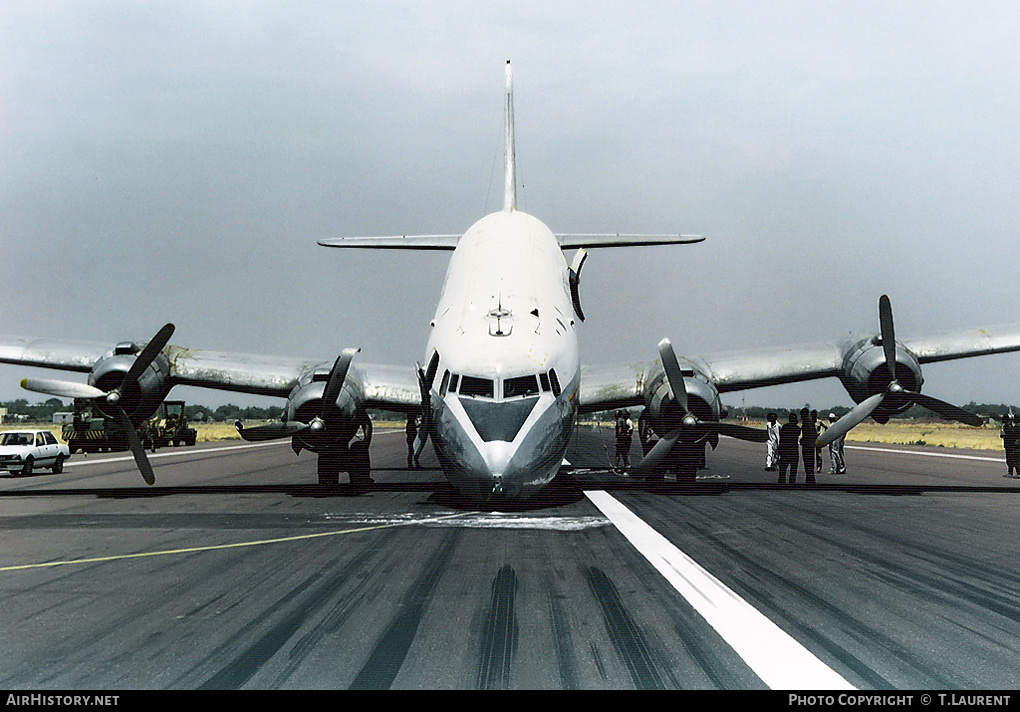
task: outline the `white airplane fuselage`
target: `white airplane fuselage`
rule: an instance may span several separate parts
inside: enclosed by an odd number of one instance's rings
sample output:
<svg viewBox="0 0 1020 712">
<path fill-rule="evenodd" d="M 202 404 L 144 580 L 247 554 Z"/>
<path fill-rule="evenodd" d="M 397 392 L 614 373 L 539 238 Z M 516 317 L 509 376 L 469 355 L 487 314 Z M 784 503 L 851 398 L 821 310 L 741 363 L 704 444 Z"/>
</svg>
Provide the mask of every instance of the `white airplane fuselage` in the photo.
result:
<svg viewBox="0 0 1020 712">
<path fill-rule="evenodd" d="M 579 383 L 579 352 L 565 258 L 554 234 L 536 218 L 511 208 L 483 217 L 462 236 L 452 254 L 427 347 L 426 362 L 433 376 L 429 386 L 433 444 L 449 481 L 465 495 L 481 500 L 526 498 L 551 481 L 561 465 L 577 411 Z"/>
</svg>

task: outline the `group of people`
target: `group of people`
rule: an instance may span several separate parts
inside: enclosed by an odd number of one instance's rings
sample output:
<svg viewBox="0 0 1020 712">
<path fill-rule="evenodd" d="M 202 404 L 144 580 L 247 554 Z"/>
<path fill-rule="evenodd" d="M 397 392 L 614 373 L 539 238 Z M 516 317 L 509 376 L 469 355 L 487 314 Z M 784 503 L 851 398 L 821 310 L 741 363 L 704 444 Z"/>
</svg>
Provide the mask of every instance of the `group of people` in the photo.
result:
<svg viewBox="0 0 1020 712">
<path fill-rule="evenodd" d="M 815 471 L 821 471 L 823 464 L 821 449 L 815 444 L 820 431 L 826 429 L 839 419 L 834 413 L 829 413 L 828 423 L 818 420 L 818 413 L 805 407 L 801 409 L 799 419 L 797 413 L 790 412 L 787 423 L 779 426 L 777 413 L 768 413 L 766 427 L 768 435 L 765 471 L 778 471 L 778 484 L 796 483 L 799 461 L 803 461 L 806 484 L 815 484 Z M 830 474 L 845 474 L 844 444 L 845 436 L 840 436 L 828 445 L 830 460 Z"/>
</svg>

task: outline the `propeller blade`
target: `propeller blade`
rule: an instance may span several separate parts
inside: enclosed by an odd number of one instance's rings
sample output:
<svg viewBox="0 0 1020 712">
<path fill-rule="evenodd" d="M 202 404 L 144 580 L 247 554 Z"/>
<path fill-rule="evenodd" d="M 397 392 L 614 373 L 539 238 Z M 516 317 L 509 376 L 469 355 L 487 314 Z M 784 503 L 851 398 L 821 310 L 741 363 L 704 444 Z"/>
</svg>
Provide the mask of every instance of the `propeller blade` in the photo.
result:
<svg viewBox="0 0 1020 712">
<path fill-rule="evenodd" d="M 132 423 L 125 410 L 118 406 L 116 409 L 117 420 L 122 430 L 127 434 L 130 449 L 134 457 L 137 466 L 145 482 L 150 486 L 155 484 L 155 479 L 153 471 L 145 452 L 143 444 Z"/>
<path fill-rule="evenodd" d="M 682 432 L 682 428 L 677 428 L 656 442 L 651 449 L 632 470 L 633 473 L 640 475 L 649 473 L 662 463 L 669 454 L 679 438 Z"/>
<path fill-rule="evenodd" d="M 701 422 L 700 426 L 711 431 L 746 441 L 763 443 L 768 441 L 768 431 L 730 423 L 714 422 Z"/>
<path fill-rule="evenodd" d="M 349 369 L 354 356 L 360 349 L 349 348 L 343 350 L 336 360 L 331 370 L 323 396 L 321 417 L 325 420 L 329 408 L 334 407 L 343 387 Z"/>
<path fill-rule="evenodd" d="M 310 425 L 297 421 L 279 422 L 248 428 L 244 428 L 240 421 L 235 421 L 235 428 L 242 439 L 251 442 L 259 442 L 291 436 L 308 429 Z"/>
<path fill-rule="evenodd" d="M 106 392 L 87 384 L 60 380 L 26 378 L 21 381 L 21 387 L 27 390 L 67 398 L 102 398 L 106 396 Z"/>
<path fill-rule="evenodd" d="M 913 401 L 934 412 L 944 418 L 961 422 L 973 426 L 979 426 L 983 425 L 983 420 L 978 416 L 954 405 L 948 403 L 927 395 L 916 392 L 906 392 Z"/>
<path fill-rule="evenodd" d="M 136 382 L 166 345 L 174 332 L 175 327 L 171 322 L 161 328 L 136 357 L 131 367 L 126 374 L 123 383 Z"/>
<path fill-rule="evenodd" d="M 896 372 L 895 368 L 896 360 L 896 351 L 894 325 L 890 298 L 886 295 L 882 295 L 879 300 L 879 315 L 881 339 L 887 367 L 889 369 L 892 380 L 896 381 Z"/>
<path fill-rule="evenodd" d="M 834 441 L 845 434 L 865 419 L 879 406 L 887 393 L 879 393 L 864 400 L 821 433 L 816 440 L 816 446 L 824 446 Z"/>
<path fill-rule="evenodd" d="M 685 416 L 689 413 L 686 388 L 682 372 L 670 341 L 664 338 L 658 345 L 661 361 L 671 390 L 674 398 L 680 405 Z"/>
</svg>

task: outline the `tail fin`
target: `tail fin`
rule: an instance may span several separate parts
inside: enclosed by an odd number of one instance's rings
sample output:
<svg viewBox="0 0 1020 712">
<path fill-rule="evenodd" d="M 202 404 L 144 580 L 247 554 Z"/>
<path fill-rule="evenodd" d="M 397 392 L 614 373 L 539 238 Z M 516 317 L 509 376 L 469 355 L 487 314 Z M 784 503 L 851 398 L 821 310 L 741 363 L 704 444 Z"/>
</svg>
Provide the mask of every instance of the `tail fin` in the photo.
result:
<svg viewBox="0 0 1020 712">
<path fill-rule="evenodd" d="M 507 59 L 506 68 L 505 132 L 505 186 L 504 211 L 513 211 L 517 209 L 515 166 L 515 148 L 511 61 Z"/>
</svg>

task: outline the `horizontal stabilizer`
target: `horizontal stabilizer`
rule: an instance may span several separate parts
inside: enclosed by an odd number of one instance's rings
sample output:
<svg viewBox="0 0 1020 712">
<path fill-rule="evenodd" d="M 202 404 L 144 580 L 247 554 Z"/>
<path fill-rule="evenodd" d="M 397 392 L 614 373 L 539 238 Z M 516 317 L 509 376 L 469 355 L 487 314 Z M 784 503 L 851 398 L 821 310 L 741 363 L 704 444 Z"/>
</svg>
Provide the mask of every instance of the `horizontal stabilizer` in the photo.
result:
<svg viewBox="0 0 1020 712">
<path fill-rule="evenodd" d="M 454 250 L 461 235 L 402 235 L 400 236 L 363 237 L 345 237 L 322 240 L 317 243 L 323 246 L 342 248 L 429 250 Z"/>
<path fill-rule="evenodd" d="M 704 240 L 704 236 L 698 235 L 666 234 L 655 235 L 641 234 L 557 234 L 556 236 L 562 249 L 579 247 L 586 248 L 665 245 L 674 244 L 687 244 L 700 242 Z"/>
</svg>

